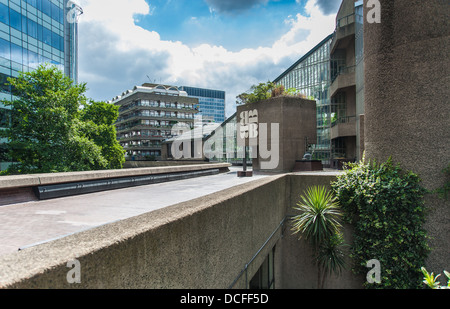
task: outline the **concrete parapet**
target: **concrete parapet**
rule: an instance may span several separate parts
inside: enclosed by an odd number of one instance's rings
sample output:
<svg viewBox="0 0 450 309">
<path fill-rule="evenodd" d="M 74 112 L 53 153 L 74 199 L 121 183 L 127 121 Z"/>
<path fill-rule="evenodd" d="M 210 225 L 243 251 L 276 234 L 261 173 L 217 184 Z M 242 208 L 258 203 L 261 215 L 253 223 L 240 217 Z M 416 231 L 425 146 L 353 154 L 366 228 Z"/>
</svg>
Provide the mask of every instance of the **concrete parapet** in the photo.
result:
<svg viewBox="0 0 450 309">
<path fill-rule="evenodd" d="M 135 168 L 111 170 L 88 171 L 78 172 L 53 173 L 9 176 L 0 176 L 0 189 L 6 189 L 22 187 L 28 187 L 38 185 L 48 185 L 53 184 L 75 182 L 93 180 L 112 178 L 127 177 L 158 174 L 183 172 L 213 169 L 223 169 L 232 166 L 228 163 L 213 163 L 209 164 L 198 164 L 190 165 L 168 166 L 141 168 Z"/>
<path fill-rule="evenodd" d="M 154 289 L 169 288 L 245 288 L 269 252 L 275 249 L 275 288 L 315 288 L 316 273 L 307 246 L 288 231 L 290 222 L 285 217 L 291 213 L 299 194 L 309 186 L 320 184 L 329 185 L 336 174 L 303 173 L 275 175 L 252 181 L 243 186 L 238 186 L 196 199 L 88 230 L 0 257 L 0 287 L 5 288 L 150 288 Z M 69 283 L 67 277 L 73 267 L 72 261 L 79 261 L 80 283 Z M 355 279 L 349 275 L 333 282 L 333 287 L 355 287 Z"/>
</svg>

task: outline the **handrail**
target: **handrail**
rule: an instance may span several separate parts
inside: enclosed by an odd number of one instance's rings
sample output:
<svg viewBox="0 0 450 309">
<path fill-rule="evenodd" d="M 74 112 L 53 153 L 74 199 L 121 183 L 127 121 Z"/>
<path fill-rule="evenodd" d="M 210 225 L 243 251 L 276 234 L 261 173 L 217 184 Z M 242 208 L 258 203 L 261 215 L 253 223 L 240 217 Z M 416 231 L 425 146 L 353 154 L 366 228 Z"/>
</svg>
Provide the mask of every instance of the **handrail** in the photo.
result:
<svg viewBox="0 0 450 309">
<path fill-rule="evenodd" d="M 234 280 L 232 284 L 229 287 L 229 289 L 232 289 L 237 282 L 242 276 L 245 272 L 246 280 L 246 287 L 247 289 L 248 279 L 247 275 L 248 267 L 256 258 L 268 243 L 278 231 L 285 223 L 289 216 L 285 216 L 278 226 L 266 240 L 262 246 L 260 248 L 254 255 L 250 260 L 248 263 L 246 263 L 244 267 L 239 274 Z"/>
<path fill-rule="evenodd" d="M 341 67 L 340 67 L 336 73 L 332 76 L 331 77 L 331 83 L 332 83 L 336 80 L 339 75 L 344 74 L 350 73 L 354 73 L 356 68 L 356 65 L 351 66 Z"/>
<path fill-rule="evenodd" d="M 332 122 L 331 127 L 333 127 L 339 124 L 354 122 L 355 119 L 356 121 L 356 116 L 348 116 L 344 117 L 340 117 Z"/>
</svg>

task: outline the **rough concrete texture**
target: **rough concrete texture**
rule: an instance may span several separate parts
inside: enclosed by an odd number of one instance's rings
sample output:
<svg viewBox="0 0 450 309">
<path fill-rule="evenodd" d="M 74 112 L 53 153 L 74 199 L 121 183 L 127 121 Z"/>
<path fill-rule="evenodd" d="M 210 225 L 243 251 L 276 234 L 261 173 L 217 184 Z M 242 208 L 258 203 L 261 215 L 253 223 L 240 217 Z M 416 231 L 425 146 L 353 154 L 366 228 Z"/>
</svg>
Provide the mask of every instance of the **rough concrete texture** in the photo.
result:
<svg viewBox="0 0 450 309">
<path fill-rule="evenodd" d="M 307 245 L 298 240 L 296 235 L 291 235 L 289 221 L 279 229 L 280 224 L 291 211 L 298 197 L 308 186 L 318 184 L 329 184 L 337 173 L 304 172 L 300 173 L 268 176 L 209 195 L 101 226 L 0 257 L 0 287 L 15 288 L 228 288 L 235 281 L 234 288 L 244 288 L 270 251 L 275 246 L 275 280 L 277 288 L 314 288 L 316 284 L 316 271 L 310 261 L 310 252 Z M 348 274 L 338 280 L 330 281 L 331 287 L 342 288 L 360 286 L 360 280 Z M 74 258 L 80 262 L 81 283 L 67 283 L 67 275 L 73 266 L 67 266 Z M 244 274 L 245 265 L 254 258 Z M 255 258 L 255 253 L 262 248 L 261 252 Z M 262 247 L 272 234 L 271 239 Z"/>
<path fill-rule="evenodd" d="M 278 172 L 291 172 L 295 165 L 295 161 L 302 159 L 306 151 L 306 137 L 309 144 L 315 144 L 317 139 L 316 105 L 315 101 L 300 98 L 280 96 L 259 102 L 238 106 L 237 111 L 237 124 L 241 120 L 240 116 L 241 112 L 257 110 L 258 114 L 259 131 L 257 151 L 257 157 L 253 159 L 253 168 L 255 171 Z M 272 147 L 276 147 L 277 144 L 279 147 L 279 156 L 278 165 L 270 169 L 262 167 L 262 162 L 269 162 L 274 159 L 274 155 L 267 159 L 263 158 L 262 154 L 266 149 L 274 153 Z M 261 144 L 261 124 L 267 124 L 267 146 L 263 148 Z M 271 124 L 279 124 L 279 136 L 275 136 L 278 140 L 272 141 Z M 238 131 L 238 140 L 240 138 Z"/>
<path fill-rule="evenodd" d="M 448 22 L 449 2 L 435 0 L 426 2 L 419 0 L 381 0 L 381 23 L 364 23 L 365 93 L 364 133 L 366 157 L 381 162 L 392 156 L 393 161 L 401 164 L 402 168 L 415 172 L 422 178 L 424 186 L 431 191 L 444 186 L 446 179 L 442 171 L 450 162 L 450 132 L 449 128 L 450 110 L 450 76 L 448 72 L 450 61 L 448 54 L 450 46 L 450 28 Z M 436 197 L 436 194 L 429 194 L 425 200 L 430 212 L 427 218 L 427 229 L 431 238 L 430 243 L 433 250 L 427 262 L 427 269 L 439 273 L 450 268 L 450 211 L 449 202 Z"/>
</svg>

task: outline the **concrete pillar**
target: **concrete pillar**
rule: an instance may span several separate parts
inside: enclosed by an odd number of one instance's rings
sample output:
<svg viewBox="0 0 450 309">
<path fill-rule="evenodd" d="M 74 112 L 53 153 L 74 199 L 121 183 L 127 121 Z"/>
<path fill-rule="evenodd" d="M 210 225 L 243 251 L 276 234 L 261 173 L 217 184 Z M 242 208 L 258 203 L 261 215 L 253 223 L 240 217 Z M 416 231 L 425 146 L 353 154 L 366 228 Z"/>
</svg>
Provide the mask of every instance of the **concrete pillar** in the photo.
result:
<svg viewBox="0 0 450 309">
<path fill-rule="evenodd" d="M 448 21 L 449 2 L 438 0 L 380 0 L 381 8 L 381 23 L 370 23 L 366 16 L 364 23 L 365 94 L 365 144 L 366 158 L 384 161 L 390 156 L 406 170 L 411 170 L 421 177 L 426 188 L 432 190 L 443 186 L 446 180 L 442 171 L 450 162 L 450 75 L 448 71 L 450 67 L 450 60 L 448 53 L 450 46 L 450 29 Z M 450 269 L 450 212 L 449 201 L 439 199 L 436 194 L 427 196 L 426 203 L 431 212 L 428 216 L 427 229 L 431 239 L 432 252 L 427 262 L 427 270 L 437 273 Z M 366 6 L 366 15 L 371 10 Z"/>
</svg>

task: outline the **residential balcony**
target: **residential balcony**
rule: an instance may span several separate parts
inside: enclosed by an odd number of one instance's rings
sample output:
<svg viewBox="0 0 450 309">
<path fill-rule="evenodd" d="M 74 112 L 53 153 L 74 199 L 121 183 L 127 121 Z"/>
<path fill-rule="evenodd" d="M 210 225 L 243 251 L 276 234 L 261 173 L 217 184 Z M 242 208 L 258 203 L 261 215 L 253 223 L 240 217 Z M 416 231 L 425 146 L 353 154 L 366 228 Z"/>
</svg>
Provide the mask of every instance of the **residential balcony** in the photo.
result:
<svg viewBox="0 0 450 309">
<path fill-rule="evenodd" d="M 339 89 L 348 88 L 346 87 L 356 86 L 356 82 L 355 73 L 356 66 L 347 66 L 349 67 L 344 67 L 339 70 L 335 75 L 331 77 L 331 82 L 332 82 L 329 89 L 330 95 L 332 97 L 336 94 Z"/>
<path fill-rule="evenodd" d="M 337 20 L 337 22 L 334 36 L 331 43 L 330 48 L 331 53 L 335 52 L 334 51 L 342 41 L 350 40 L 355 34 L 355 14 L 353 13 L 351 14 L 343 17 Z M 346 44 L 346 42 L 342 43 Z"/>
<path fill-rule="evenodd" d="M 332 124 L 331 131 L 331 139 L 335 139 L 341 137 L 356 136 L 356 116 L 347 116 L 349 117 L 344 117 L 340 118 Z"/>
</svg>

